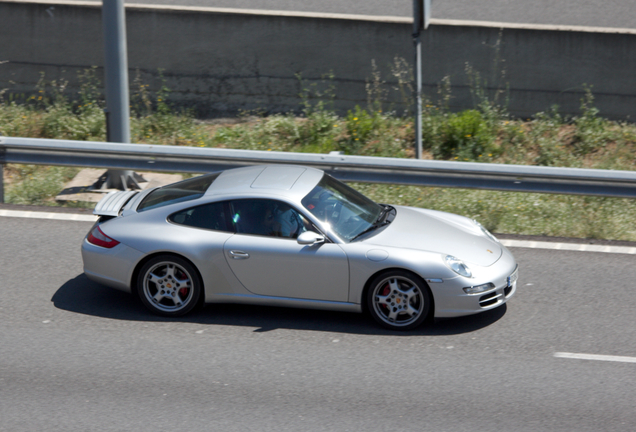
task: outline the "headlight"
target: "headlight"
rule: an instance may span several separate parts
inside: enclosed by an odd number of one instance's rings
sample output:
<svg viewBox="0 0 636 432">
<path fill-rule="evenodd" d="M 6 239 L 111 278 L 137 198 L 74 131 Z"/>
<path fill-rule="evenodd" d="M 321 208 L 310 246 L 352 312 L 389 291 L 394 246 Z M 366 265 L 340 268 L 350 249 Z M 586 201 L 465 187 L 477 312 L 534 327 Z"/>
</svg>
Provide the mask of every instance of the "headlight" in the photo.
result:
<svg viewBox="0 0 636 432">
<path fill-rule="evenodd" d="M 445 258 L 445 262 L 448 267 L 456 273 L 462 276 L 471 278 L 472 274 L 469 268 L 459 259 L 448 254 Z"/>
<path fill-rule="evenodd" d="M 477 221 L 473 219 L 473 223 L 480 229 L 485 236 L 496 242 L 499 242 L 499 240 L 491 233 L 486 229 Z"/>
</svg>

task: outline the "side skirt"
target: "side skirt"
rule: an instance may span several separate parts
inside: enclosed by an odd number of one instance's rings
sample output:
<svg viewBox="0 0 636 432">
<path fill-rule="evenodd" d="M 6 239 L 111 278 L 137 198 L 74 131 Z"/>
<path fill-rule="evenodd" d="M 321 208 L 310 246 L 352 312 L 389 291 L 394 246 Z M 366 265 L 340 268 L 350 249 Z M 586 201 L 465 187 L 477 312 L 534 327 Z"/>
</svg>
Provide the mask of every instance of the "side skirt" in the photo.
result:
<svg viewBox="0 0 636 432">
<path fill-rule="evenodd" d="M 237 294 L 217 294 L 210 297 L 206 298 L 206 303 L 227 303 L 271 306 L 288 307 L 310 309 L 362 313 L 362 305 L 354 303 L 304 299 L 277 297 Z"/>
</svg>

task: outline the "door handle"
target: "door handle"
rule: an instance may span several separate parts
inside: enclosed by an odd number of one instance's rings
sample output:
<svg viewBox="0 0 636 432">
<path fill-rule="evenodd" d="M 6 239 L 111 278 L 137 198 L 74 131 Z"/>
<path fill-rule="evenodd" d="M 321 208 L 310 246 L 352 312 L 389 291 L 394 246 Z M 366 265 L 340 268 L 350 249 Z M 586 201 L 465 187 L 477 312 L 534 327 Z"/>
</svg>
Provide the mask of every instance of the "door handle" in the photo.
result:
<svg viewBox="0 0 636 432">
<path fill-rule="evenodd" d="M 245 259 L 249 258 L 250 255 L 248 253 L 241 251 L 236 250 L 232 250 L 228 253 L 232 256 L 233 259 Z"/>
</svg>

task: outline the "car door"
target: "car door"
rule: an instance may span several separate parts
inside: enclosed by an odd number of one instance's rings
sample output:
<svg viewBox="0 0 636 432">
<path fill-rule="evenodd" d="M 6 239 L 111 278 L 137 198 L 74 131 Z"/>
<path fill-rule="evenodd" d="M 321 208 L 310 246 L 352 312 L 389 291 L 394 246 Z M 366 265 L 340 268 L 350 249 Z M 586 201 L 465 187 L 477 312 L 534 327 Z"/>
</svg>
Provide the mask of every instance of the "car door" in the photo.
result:
<svg viewBox="0 0 636 432">
<path fill-rule="evenodd" d="M 349 267 L 347 257 L 339 245 L 328 242 L 311 246 L 298 244 L 295 238 L 300 231 L 312 228 L 302 214 L 285 203 L 276 200 L 248 199 L 230 201 L 230 214 L 236 233 L 224 243 L 224 254 L 229 266 L 237 278 L 249 292 L 259 295 L 291 298 L 346 302 L 348 298 L 349 282 Z M 290 229 L 284 227 L 289 220 L 297 217 L 301 226 Z"/>
</svg>

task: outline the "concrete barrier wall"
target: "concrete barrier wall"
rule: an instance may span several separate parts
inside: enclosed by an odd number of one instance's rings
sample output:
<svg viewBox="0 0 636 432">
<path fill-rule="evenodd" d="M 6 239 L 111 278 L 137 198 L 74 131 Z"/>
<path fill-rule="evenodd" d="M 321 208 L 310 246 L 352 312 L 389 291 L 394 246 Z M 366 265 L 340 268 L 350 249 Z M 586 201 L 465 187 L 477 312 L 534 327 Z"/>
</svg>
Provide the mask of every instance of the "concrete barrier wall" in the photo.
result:
<svg viewBox="0 0 636 432">
<path fill-rule="evenodd" d="M 372 60 L 376 65 L 387 94 L 384 107 L 402 112 L 406 107 L 390 69 L 396 57 L 412 63 L 413 53 L 409 19 L 354 18 L 346 16 L 223 10 L 217 9 L 136 6 L 127 7 L 128 53 L 131 83 L 138 71 L 141 80 L 156 90 L 160 84 L 159 69 L 171 91 L 170 100 L 179 105 L 194 107 L 202 115 L 212 117 L 234 115 L 241 110 L 261 110 L 269 112 L 299 111 L 302 100 L 299 95 L 304 88 L 323 89 L 333 84 L 336 96 L 334 107 L 342 112 L 367 103 L 368 93 L 366 86 L 373 73 Z M 451 84 L 450 106 L 455 109 L 474 107 L 473 90 L 483 88 L 491 97 L 501 89 L 500 101 L 508 100 L 508 111 L 517 116 L 529 116 L 558 104 L 562 113 L 577 114 L 586 84 L 591 87 L 602 115 L 612 118 L 636 118 L 636 31 L 441 21 L 431 23 L 423 38 L 425 92 L 433 101 L 438 100 L 438 85 L 447 76 Z M 68 80 L 67 93 L 78 92 L 77 73 L 96 65 L 102 74 L 103 48 L 100 3 L 43 2 L 0 1 L 0 62 L 0 89 L 7 88 L 9 93 L 33 93 L 42 72 L 48 80 Z M 470 84 L 470 75 L 465 72 L 467 63 L 480 76 L 482 85 Z M 325 81 L 320 77 L 331 72 L 335 78 Z"/>
</svg>

